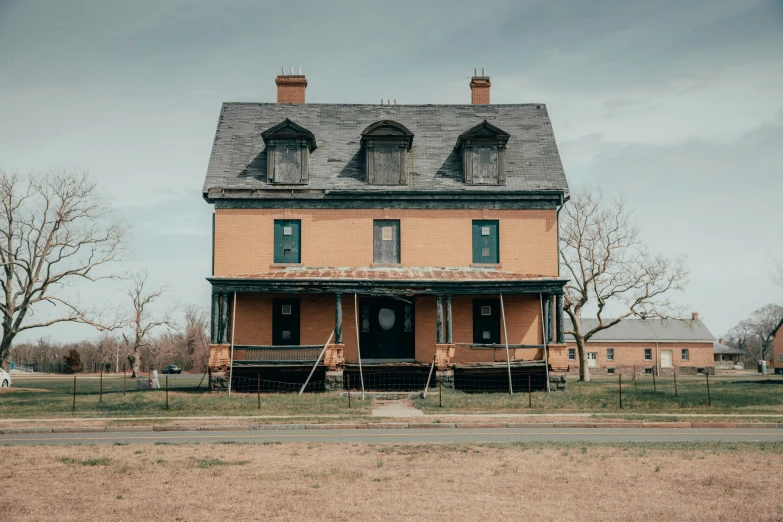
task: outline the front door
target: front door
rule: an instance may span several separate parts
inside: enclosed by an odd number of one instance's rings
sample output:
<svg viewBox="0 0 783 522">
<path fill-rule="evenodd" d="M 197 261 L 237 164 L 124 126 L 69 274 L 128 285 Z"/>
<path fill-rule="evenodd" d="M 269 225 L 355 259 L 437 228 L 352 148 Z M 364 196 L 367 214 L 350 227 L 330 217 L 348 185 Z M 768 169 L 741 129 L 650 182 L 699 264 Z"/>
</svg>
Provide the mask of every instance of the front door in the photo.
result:
<svg viewBox="0 0 783 522">
<path fill-rule="evenodd" d="M 361 298 L 360 303 L 360 345 L 362 359 L 414 359 L 414 314 L 413 303 L 390 298 Z"/>
<path fill-rule="evenodd" d="M 597 353 L 595 352 L 589 352 L 588 351 L 587 356 L 588 367 L 597 367 Z"/>
<path fill-rule="evenodd" d="M 300 301 L 296 298 L 276 298 L 272 300 L 273 305 L 272 322 L 272 345 L 296 346 L 300 344 Z"/>
<path fill-rule="evenodd" d="M 661 353 L 661 367 L 666 368 L 671 368 L 673 364 L 673 355 L 671 350 L 662 350 Z"/>
</svg>

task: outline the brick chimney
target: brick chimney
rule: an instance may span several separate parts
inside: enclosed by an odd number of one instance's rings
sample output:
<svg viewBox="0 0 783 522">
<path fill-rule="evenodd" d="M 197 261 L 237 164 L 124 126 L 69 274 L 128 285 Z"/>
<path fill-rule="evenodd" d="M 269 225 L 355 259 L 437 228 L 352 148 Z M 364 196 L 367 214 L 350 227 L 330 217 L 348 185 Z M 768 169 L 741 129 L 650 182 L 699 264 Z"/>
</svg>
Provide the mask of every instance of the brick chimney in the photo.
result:
<svg viewBox="0 0 783 522">
<path fill-rule="evenodd" d="M 719 340 L 719 344 L 725 344 L 724 339 L 725 338 L 720 338 Z"/>
<path fill-rule="evenodd" d="M 697 312 L 692 312 L 692 320 L 695 321 L 699 320 L 699 313 Z"/>
<path fill-rule="evenodd" d="M 476 69 L 474 69 L 474 75 L 471 80 L 470 84 L 471 92 L 471 104 L 490 104 L 490 89 L 491 85 L 489 77 L 484 75 L 484 70 L 482 67 L 481 76 L 479 76 Z"/>
<path fill-rule="evenodd" d="M 299 68 L 299 74 L 294 74 L 294 69 L 292 66 L 290 74 L 286 74 L 284 68 L 282 74 L 277 76 L 275 82 L 277 86 L 277 103 L 288 103 L 305 104 L 305 90 L 308 83 L 304 75 L 301 74 L 301 68 Z"/>
</svg>

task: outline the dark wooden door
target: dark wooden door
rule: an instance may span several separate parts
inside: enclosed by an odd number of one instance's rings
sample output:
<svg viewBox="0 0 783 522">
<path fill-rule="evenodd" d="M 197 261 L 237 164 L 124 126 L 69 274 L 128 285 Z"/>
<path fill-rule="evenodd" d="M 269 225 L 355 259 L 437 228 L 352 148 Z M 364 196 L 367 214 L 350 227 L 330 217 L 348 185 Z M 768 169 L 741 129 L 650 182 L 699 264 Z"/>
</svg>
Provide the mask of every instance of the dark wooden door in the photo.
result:
<svg viewBox="0 0 783 522">
<path fill-rule="evenodd" d="M 501 321 L 500 312 L 500 303 L 499 299 L 473 299 L 473 342 L 477 344 L 499 344 L 501 339 L 500 336 L 500 325 Z"/>
<path fill-rule="evenodd" d="M 275 298 L 273 301 L 272 326 L 272 345 L 300 345 L 300 301 L 296 298 Z"/>
<path fill-rule="evenodd" d="M 413 303 L 387 298 L 363 298 L 360 302 L 361 325 L 360 338 L 362 358 L 369 359 L 413 359 L 415 355 L 414 334 L 414 316 Z"/>
<path fill-rule="evenodd" d="M 400 264 L 400 220 L 374 220 L 374 228 L 373 232 L 374 244 L 374 263 L 379 264 Z"/>
</svg>

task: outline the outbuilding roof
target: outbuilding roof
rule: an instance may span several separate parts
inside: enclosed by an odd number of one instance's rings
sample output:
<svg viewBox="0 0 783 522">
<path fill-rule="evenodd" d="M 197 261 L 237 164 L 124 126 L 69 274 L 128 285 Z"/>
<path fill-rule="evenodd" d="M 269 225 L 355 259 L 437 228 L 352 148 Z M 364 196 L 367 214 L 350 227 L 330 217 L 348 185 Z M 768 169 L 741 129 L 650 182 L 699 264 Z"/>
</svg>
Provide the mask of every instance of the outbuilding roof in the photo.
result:
<svg viewBox="0 0 783 522">
<path fill-rule="evenodd" d="M 740 355 L 744 354 L 744 351 L 738 348 L 733 347 L 723 344 L 719 342 L 713 342 L 713 350 L 714 354 L 736 355 Z"/>
<path fill-rule="evenodd" d="M 489 193 L 518 191 L 567 193 L 568 187 L 548 113 L 544 104 L 490 105 L 382 105 L 223 103 L 203 189 L 205 195 L 211 190 L 282 190 L 281 186 L 271 186 L 266 179 L 266 151 L 262 133 L 288 119 L 313 134 L 318 147 L 311 153 L 308 190 L 381 192 L 454 191 Z M 366 184 L 361 143 L 361 132 L 373 123 L 391 119 L 413 132 L 412 148 L 409 154 L 408 185 L 395 186 Z M 485 121 L 510 135 L 505 152 L 507 173 L 505 185 L 475 185 L 463 183 L 462 157 L 456 147 L 460 135 Z"/>
<path fill-rule="evenodd" d="M 649 319 L 627 318 L 609 328 L 596 333 L 588 342 L 603 341 L 673 341 L 714 342 L 714 337 L 701 320 L 681 319 Z M 588 331 L 599 323 L 596 318 L 583 318 L 581 323 L 583 332 Z M 563 328 L 567 331 L 571 329 L 571 320 L 565 319 Z M 568 335 L 566 340 L 573 341 L 573 336 Z"/>
</svg>

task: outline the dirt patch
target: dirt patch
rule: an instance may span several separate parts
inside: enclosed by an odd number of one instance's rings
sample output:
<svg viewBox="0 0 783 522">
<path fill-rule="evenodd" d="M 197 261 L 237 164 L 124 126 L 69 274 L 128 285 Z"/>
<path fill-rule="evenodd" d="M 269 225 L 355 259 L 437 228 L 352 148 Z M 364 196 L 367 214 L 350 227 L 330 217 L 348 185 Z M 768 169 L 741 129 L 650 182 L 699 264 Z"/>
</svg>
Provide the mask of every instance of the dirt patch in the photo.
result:
<svg viewBox="0 0 783 522">
<path fill-rule="evenodd" d="M 5 470 L 0 476 L 0 511 L 10 520 L 160 519 L 201 520 L 214 518 L 284 520 L 519 520 L 521 508 L 539 520 L 776 520 L 783 516 L 783 503 L 777 494 L 783 485 L 783 445 L 700 444 L 595 446 L 591 445 L 338 445 L 301 443 L 297 444 L 246 445 L 242 444 L 114 446 L 96 447 L 4 447 Z"/>
<path fill-rule="evenodd" d="M 0 388 L 0 394 L 6 393 L 21 392 L 48 392 L 52 391 L 47 389 L 33 388 L 26 388 L 9 387 L 5 388 Z"/>
</svg>

